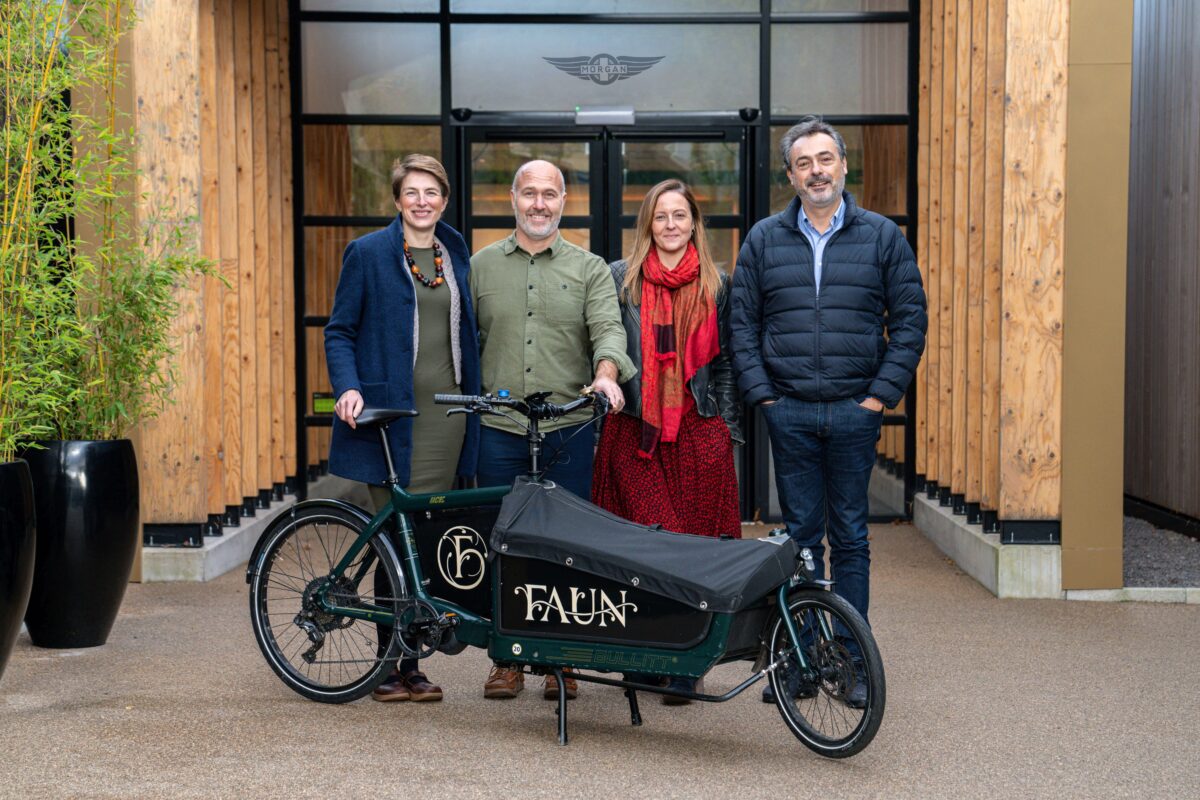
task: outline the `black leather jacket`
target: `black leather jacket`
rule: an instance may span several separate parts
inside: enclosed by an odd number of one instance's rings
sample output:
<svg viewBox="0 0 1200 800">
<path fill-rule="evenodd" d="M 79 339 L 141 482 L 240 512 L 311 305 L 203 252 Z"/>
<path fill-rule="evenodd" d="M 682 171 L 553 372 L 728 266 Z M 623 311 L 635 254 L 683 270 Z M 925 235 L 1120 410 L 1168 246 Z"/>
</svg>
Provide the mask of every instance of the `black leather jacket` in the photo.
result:
<svg viewBox="0 0 1200 800">
<path fill-rule="evenodd" d="M 707 418 L 719 415 L 725 422 L 735 443 L 744 444 L 740 425 L 741 405 L 732 368 L 730 341 L 730 279 L 723 273 L 716 298 L 718 331 L 720 352 L 710 363 L 700 368 L 689 382 L 698 413 Z M 638 369 L 633 378 L 620 385 L 626 400 L 622 413 L 640 418 L 642 353 L 641 346 L 640 306 L 626 303 L 621 293 L 627 267 L 623 259 L 609 264 L 616 284 L 627 341 L 627 353 Z"/>
</svg>

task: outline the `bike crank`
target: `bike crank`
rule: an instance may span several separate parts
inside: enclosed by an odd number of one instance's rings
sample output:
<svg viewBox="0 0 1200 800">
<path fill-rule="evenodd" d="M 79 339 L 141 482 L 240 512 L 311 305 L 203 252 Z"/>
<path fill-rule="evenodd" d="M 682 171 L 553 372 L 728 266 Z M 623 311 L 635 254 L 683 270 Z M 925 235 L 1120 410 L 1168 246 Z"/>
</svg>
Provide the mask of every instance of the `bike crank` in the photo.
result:
<svg viewBox="0 0 1200 800">
<path fill-rule="evenodd" d="M 410 658 L 424 659 L 437 651 L 446 632 L 457 624 L 457 617 L 452 614 L 441 613 L 429 602 L 415 598 L 401 600 L 399 611 L 396 618 L 395 629 L 403 655 Z"/>
</svg>

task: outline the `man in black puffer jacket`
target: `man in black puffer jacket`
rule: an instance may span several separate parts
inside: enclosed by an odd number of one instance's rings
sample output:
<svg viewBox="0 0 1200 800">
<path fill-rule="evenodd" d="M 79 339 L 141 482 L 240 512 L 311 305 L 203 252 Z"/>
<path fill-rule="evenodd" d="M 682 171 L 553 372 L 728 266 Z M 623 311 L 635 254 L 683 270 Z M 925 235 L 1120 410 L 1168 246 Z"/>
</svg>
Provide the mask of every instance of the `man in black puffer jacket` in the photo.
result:
<svg viewBox="0 0 1200 800">
<path fill-rule="evenodd" d="M 844 188 L 847 166 L 844 140 L 833 127 L 811 116 L 790 129 L 780 143 L 786 174 L 798 197 L 781 213 L 756 223 L 741 248 L 733 280 L 731 329 L 734 367 L 745 402 L 761 407 L 769 429 L 782 514 L 790 535 L 800 547 L 810 547 L 822 572 L 827 534 L 834 588 L 867 619 L 869 602 L 868 485 L 885 407 L 895 408 L 910 384 L 925 344 L 926 301 L 914 255 L 897 225 L 881 215 L 858 208 Z M 865 686 L 860 682 L 846 698 L 846 704 L 860 709 L 866 702 Z M 806 696 L 814 687 L 797 687 L 797 696 Z"/>
</svg>

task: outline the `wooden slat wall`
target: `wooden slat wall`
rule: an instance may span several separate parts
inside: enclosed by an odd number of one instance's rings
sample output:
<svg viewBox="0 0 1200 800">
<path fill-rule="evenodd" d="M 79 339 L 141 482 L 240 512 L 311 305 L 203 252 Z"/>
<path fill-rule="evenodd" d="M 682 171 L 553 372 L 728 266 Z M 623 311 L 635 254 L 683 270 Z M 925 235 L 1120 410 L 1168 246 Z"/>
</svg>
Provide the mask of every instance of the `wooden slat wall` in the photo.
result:
<svg viewBox="0 0 1200 800">
<path fill-rule="evenodd" d="M 916 254 L 924 285 L 928 288 L 930 281 L 927 255 L 929 251 L 930 195 L 929 171 L 930 166 L 931 70 L 931 41 L 932 37 L 931 10 L 926 9 L 922 17 L 919 35 L 918 138 L 917 171 L 918 200 Z M 928 377 L 927 359 L 922 358 L 919 363 L 915 379 L 916 384 L 920 389 L 917 394 L 917 406 L 915 410 L 915 471 L 923 476 L 927 473 L 928 431 L 927 413 L 928 403 L 926 388 Z"/>
<path fill-rule="evenodd" d="M 181 348 L 176 360 L 180 380 L 172 403 L 158 421 L 142 426 L 139 457 L 143 465 L 143 520 L 147 523 L 202 523 L 297 476 L 292 276 L 291 119 L 287 54 L 287 0 L 200 0 L 196 4 L 143 3 L 134 35 L 134 84 L 142 114 L 152 108 L 153 119 L 137 120 L 142 144 L 139 164 L 146 176 L 140 189 L 152 192 L 152 202 L 198 216 L 198 245 L 228 284 L 213 276 L 181 290 L 183 311 L 176 327 Z"/>
<path fill-rule="evenodd" d="M 1133 46 L 1133 86 L 1129 210 L 1128 306 L 1126 338 L 1125 493 L 1179 513 L 1200 518 L 1200 349 L 1200 201 L 1195 190 L 1200 180 L 1200 65 L 1196 44 L 1200 39 L 1200 9 L 1193 3 L 1141 0 L 1135 6 Z"/>
<path fill-rule="evenodd" d="M 917 113 L 929 137 L 920 137 L 918 160 L 918 256 L 929 295 L 930 325 L 925 362 L 917 377 L 918 473 L 958 500 L 1012 521 L 1055 520 L 1060 518 L 1061 467 L 1062 323 L 1067 21 L 1067 0 L 932 0 L 922 12 L 922 103 Z"/>
<path fill-rule="evenodd" d="M 955 47 L 954 116 L 955 133 L 954 156 L 953 268 L 946 273 L 952 275 L 951 314 L 952 345 L 951 368 L 951 385 L 953 389 L 948 395 L 951 405 L 950 441 L 951 445 L 951 490 L 954 495 L 963 495 L 966 487 L 967 430 L 966 425 L 967 401 L 967 304 L 969 196 L 970 117 L 972 26 L 972 0 L 958 0 Z"/>
<path fill-rule="evenodd" d="M 200 224 L 190 222 L 200 211 L 202 171 L 198 154 L 201 131 L 201 109 L 198 100 L 200 52 L 197 42 L 199 26 L 197 8 L 166 4 L 148 4 L 141 10 L 132 49 L 131 81 L 135 98 L 133 121 L 140 138 L 135 164 L 139 171 L 137 216 L 140 223 L 155 221 L 182 226 L 187 240 L 203 249 Z M 170 522 L 203 521 L 208 497 L 209 472 L 205 463 L 205 417 L 211 410 L 205 406 L 205 281 L 197 279 L 176 291 L 180 309 L 171 331 L 179 346 L 173 362 L 179 376 L 175 396 L 185 401 L 168 407 L 161 417 L 141 426 L 137 436 L 143 520 Z"/>
<path fill-rule="evenodd" d="M 942 12 L 945 0 L 932 0 L 930 14 L 922 19 L 930 27 L 930 96 L 929 127 L 930 133 L 928 187 L 928 249 L 918 258 L 924 263 L 929 321 L 925 354 L 922 362 L 925 366 L 925 382 L 918 385 L 918 395 L 925 398 L 918 412 L 925 420 L 917 422 L 926 432 L 924 440 L 926 447 L 926 477 L 935 483 L 939 476 L 939 406 L 942 400 L 940 388 L 940 327 L 936 313 L 940 306 L 941 240 L 941 208 L 942 202 L 941 179 L 943 70 L 942 66 L 944 53 Z"/>
<path fill-rule="evenodd" d="M 278 19 L 279 45 L 277 67 L 280 104 L 280 140 L 282 249 L 281 260 L 283 271 L 282 281 L 283 293 L 282 305 L 284 406 L 284 419 L 283 432 L 284 474 L 304 480 L 305 469 L 298 463 L 296 385 L 296 338 L 294 332 L 295 285 L 293 267 L 295 262 L 293 188 L 293 145 L 290 133 L 292 116 L 290 89 L 291 81 L 289 68 L 290 32 L 287 0 L 276 0 L 275 12 Z"/>
<path fill-rule="evenodd" d="M 999 501 L 1000 383 L 1000 363 L 1002 244 L 1004 172 L 1004 109 L 1007 0 L 986 0 L 987 12 L 986 44 L 987 56 L 986 72 L 987 94 L 985 109 L 983 272 L 982 300 L 983 308 L 980 459 L 981 464 L 980 508 L 994 511 Z"/>
<path fill-rule="evenodd" d="M 955 388 L 953 384 L 953 348 L 954 219 L 958 210 L 955 204 L 954 186 L 956 70 L 957 62 L 957 0 L 945 0 L 943 9 L 942 106 L 941 194 L 939 282 L 937 305 L 930 308 L 930 325 L 938 327 L 939 396 L 937 421 L 938 461 L 937 479 L 940 486 L 950 488 L 953 479 L 952 414 Z"/>
</svg>

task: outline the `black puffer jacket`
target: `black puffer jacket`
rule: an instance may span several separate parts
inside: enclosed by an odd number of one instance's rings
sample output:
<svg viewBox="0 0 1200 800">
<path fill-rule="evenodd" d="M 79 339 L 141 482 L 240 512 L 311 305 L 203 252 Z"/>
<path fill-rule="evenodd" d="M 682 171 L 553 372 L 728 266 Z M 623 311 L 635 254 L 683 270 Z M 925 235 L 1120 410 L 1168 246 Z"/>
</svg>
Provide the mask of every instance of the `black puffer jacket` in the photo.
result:
<svg viewBox="0 0 1200 800">
<path fill-rule="evenodd" d="M 752 404 L 786 395 L 809 401 L 875 397 L 894 409 L 910 384 L 924 347 L 927 324 L 926 300 L 914 255 L 897 225 L 883 216 L 857 207 L 850 193 L 842 193 L 846 206 L 843 225 L 826 244 L 819 297 L 814 284 L 814 250 L 797 224 L 800 205 L 798 197 L 781 213 L 760 221 L 751 229 L 740 251 L 733 281 L 731 322 L 733 359 L 743 397 Z"/>
<path fill-rule="evenodd" d="M 741 407 L 733 374 L 730 345 L 730 280 L 723 273 L 716 298 L 718 331 L 720 352 L 710 363 L 700 368 L 688 382 L 699 414 L 703 417 L 721 416 L 729 429 L 732 439 L 739 444 L 745 443 L 740 428 Z M 622 320 L 627 337 L 627 353 L 638 369 L 633 378 L 621 385 L 626 401 L 622 412 L 640 419 L 642 354 L 641 339 L 640 306 L 626 303 L 622 292 L 627 266 L 623 259 L 610 264 L 621 305 Z"/>
</svg>

